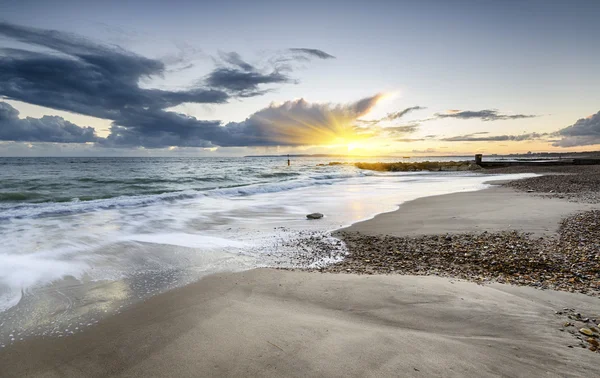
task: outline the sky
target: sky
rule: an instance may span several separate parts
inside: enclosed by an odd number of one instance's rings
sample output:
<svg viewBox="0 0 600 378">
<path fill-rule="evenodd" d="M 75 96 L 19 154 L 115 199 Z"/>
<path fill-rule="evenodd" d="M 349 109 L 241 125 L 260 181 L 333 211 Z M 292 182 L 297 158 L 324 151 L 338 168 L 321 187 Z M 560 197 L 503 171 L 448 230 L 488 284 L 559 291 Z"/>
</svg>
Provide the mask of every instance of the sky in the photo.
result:
<svg viewBox="0 0 600 378">
<path fill-rule="evenodd" d="M 598 150 L 600 143 L 600 48 L 599 1 L 476 0 L 466 1 L 234 1 L 58 1 L 0 0 L 0 156 L 237 156 L 263 154 L 318 153 L 389 156 L 448 155 Z"/>
</svg>

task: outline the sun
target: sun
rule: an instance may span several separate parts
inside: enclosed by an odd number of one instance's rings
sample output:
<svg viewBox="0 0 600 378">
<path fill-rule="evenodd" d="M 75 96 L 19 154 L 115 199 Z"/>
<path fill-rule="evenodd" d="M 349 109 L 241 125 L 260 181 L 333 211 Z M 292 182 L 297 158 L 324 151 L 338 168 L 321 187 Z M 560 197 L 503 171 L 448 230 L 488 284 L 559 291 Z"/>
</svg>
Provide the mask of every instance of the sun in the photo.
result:
<svg viewBox="0 0 600 378">
<path fill-rule="evenodd" d="M 356 153 L 364 149 L 364 147 L 363 145 L 359 143 L 354 142 L 352 143 L 348 143 L 347 146 L 347 151 L 349 155 Z"/>
</svg>

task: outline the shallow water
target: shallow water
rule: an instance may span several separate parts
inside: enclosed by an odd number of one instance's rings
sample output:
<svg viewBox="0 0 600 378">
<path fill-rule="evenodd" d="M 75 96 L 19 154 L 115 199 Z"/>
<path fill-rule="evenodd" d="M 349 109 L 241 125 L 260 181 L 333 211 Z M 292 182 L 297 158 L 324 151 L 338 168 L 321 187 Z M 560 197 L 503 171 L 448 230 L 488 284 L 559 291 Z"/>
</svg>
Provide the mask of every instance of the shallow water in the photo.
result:
<svg viewBox="0 0 600 378">
<path fill-rule="evenodd" d="M 421 197 L 448 193 L 483 189 L 491 177 L 469 172 L 378 173 L 358 170 L 350 166 L 316 166 L 318 159 L 295 160 L 292 167 L 285 166 L 285 159 L 255 158 L 184 161 L 176 158 L 170 168 L 168 161 L 121 162 L 117 159 L 106 159 L 104 164 L 93 159 L 89 163 L 64 161 L 60 168 L 45 162 L 22 169 L 25 173 L 18 177 L 16 168 L 11 166 L 12 174 L 2 173 L 2 190 L 6 190 L 5 180 L 15 187 L 21 179 L 21 190 L 35 178 L 35 171 L 49 164 L 52 174 L 45 171 L 35 180 L 47 181 L 39 190 L 46 202 L 28 199 L 0 202 L 0 320 L 0 346 L 34 335 L 66 336 L 84 329 L 108 314 L 118 312 L 131 303 L 196 280 L 207 274 L 223 271 L 237 271 L 262 266 L 289 266 L 297 263 L 293 256 L 308 245 L 303 240 L 316 237 L 332 254 L 312 264 L 332 263 L 345 254 L 345 246 L 329 235 L 331 231 L 383 212 L 395 210 L 400 203 Z M 138 192 L 127 194 L 132 180 L 146 181 L 162 176 L 162 182 L 155 184 L 148 183 Z M 325 213 L 324 219 L 310 221 L 304 216 L 312 212 Z M 97 199 L 61 201 L 75 195 Z M 157 186 L 166 192 L 150 194 Z M 213 183 L 216 176 L 222 182 L 220 186 Z M 91 181 L 95 189 L 85 190 Z M 85 171 L 83 164 L 94 168 Z M 519 177 L 503 175 L 494 178 Z M 202 180 L 204 170 L 209 171 Z"/>
</svg>

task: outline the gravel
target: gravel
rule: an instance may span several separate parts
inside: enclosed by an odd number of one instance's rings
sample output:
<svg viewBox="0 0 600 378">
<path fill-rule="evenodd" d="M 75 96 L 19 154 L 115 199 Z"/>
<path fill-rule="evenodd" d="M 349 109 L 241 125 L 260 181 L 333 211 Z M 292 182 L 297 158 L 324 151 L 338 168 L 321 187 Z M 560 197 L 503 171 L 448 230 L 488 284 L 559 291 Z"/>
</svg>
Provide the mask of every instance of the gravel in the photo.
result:
<svg viewBox="0 0 600 378">
<path fill-rule="evenodd" d="M 576 202 L 595 203 L 600 203 L 600 165 L 591 165 L 587 166 L 566 166 L 544 167 L 514 167 L 495 169 L 489 169 L 484 172 L 491 174 L 500 173 L 521 173 L 530 172 L 544 174 L 541 176 L 508 182 L 504 185 L 515 189 L 546 197 L 564 198 Z"/>
<path fill-rule="evenodd" d="M 433 235 L 414 237 L 374 236 L 357 233 L 341 232 L 337 235 L 345 242 L 348 252 L 344 259 L 328 266 L 307 268 L 312 271 L 340 273 L 377 274 L 433 275 L 457 278 L 481 283 L 496 282 L 581 293 L 600 297 L 600 211 L 590 211 L 569 217 L 563 221 L 556 237 L 532 238 L 530 234 L 515 231 Z"/>
<path fill-rule="evenodd" d="M 589 349 L 590 351 L 600 353 L 600 314 L 582 314 L 578 312 L 573 308 L 563 308 L 563 309 L 555 312 L 555 314 L 561 323 L 561 328 L 558 330 L 572 335 L 572 342 L 567 346 L 570 348 L 575 348 L 577 347 Z"/>
</svg>

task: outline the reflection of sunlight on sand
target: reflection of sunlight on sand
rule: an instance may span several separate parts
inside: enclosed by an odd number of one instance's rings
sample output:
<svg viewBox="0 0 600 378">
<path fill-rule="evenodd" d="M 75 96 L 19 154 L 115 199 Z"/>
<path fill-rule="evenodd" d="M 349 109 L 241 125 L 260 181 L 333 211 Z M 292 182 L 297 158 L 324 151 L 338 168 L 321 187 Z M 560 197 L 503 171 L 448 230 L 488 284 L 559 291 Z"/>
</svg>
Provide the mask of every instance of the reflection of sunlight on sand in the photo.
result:
<svg viewBox="0 0 600 378">
<path fill-rule="evenodd" d="M 363 218 L 364 208 L 361 201 L 360 201 L 355 200 L 351 202 L 350 207 L 353 211 L 353 215 L 352 219 L 355 220 L 359 220 Z"/>
<path fill-rule="evenodd" d="M 96 323 L 101 317 L 120 312 L 120 309 L 131 302 L 131 290 L 128 284 L 122 280 L 94 282 L 85 280 L 80 281 L 72 277 L 67 277 L 46 287 L 36 290 L 33 295 L 25 295 L 18 305 L 0 314 L 0 322 L 3 326 L 0 330 L 0 343 L 9 342 L 11 338 L 7 332 L 16 336 L 15 341 L 31 336 L 46 336 L 63 337 L 79 332 Z"/>
<path fill-rule="evenodd" d="M 96 311 L 105 311 L 116 310 L 115 306 L 117 302 L 123 301 L 129 298 L 131 294 L 129 286 L 122 281 L 116 281 L 112 282 L 106 282 L 94 287 L 86 293 L 82 305 L 80 314 Z"/>
</svg>

